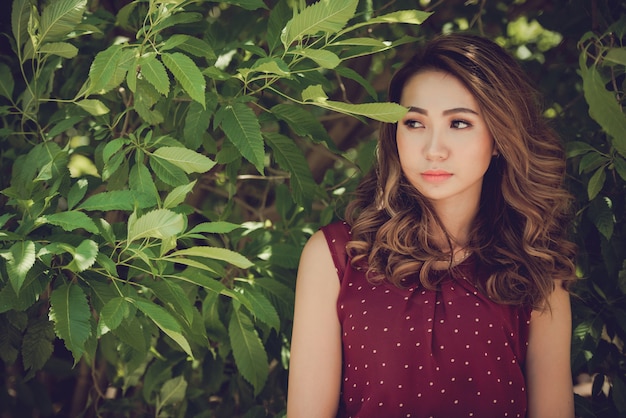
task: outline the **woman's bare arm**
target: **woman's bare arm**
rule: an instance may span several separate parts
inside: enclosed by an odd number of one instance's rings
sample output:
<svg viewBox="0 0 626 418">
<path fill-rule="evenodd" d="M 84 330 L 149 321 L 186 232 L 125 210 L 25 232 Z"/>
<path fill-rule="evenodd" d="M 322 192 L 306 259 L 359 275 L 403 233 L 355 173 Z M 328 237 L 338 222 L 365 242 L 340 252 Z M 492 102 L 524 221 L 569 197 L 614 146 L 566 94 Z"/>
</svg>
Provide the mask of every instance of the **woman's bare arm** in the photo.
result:
<svg viewBox="0 0 626 418">
<path fill-rule="evenodd" d="M 299 266 L 296 287 L 296 297 L 289 369 L 289 380 L 287 404 L 287 417 L 292 418 L 326 418 L 335 417 L 338 406 L 340 390 L 342 352 L 341 347 L 341 333 L 336 308 L 336 303 L 340 285 L 333 261 L 323 233 L 319 230 L 310 238 L 303 251 Z"/>
<path fill-rule="evenodd" d="M 570 301 L 568 292 L 558 283 L 549 300 L 550 308 L 542 311 L 533 311 L 531 317 L 529 340 L 526 368 L 528 392 L 528 418 L 574 418 L 574 397 L 573 393 L 570 358 L 572 324 Z"/>
</svg>

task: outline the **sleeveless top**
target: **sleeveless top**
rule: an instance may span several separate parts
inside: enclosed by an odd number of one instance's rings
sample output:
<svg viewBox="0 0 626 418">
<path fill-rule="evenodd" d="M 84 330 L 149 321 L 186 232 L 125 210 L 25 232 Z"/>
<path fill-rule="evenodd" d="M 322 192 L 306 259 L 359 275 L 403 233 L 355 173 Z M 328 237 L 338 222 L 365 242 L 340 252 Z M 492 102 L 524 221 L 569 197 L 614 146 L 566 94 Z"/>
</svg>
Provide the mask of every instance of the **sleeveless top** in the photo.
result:
<svg viewBox="0 0 626 418">
<path fill-rule="evenodd" d="M 351 267 L 344 246 L 350 238 L 350 227 L 344 222 L 337 222 L 322 228 L 332 255 L 341 284 L 337 302 L 337 313 L 341 325 L 343 358 L 342 382 L 338 418 L 505 417 L 526 417 L 527 404 L 524 371 L 531 311 L 529 307 L 497 304 L 480 292 L 473 283 L 487 278 L 486 272 L 477 269 L 472 255 L 453 269 L 434 273 L 445 275 L 437 290 L 424 289 L 417 279 L 402 289 L 386 281 L 376 284 L 368 282 L 363 271 Z"/>
</svg>

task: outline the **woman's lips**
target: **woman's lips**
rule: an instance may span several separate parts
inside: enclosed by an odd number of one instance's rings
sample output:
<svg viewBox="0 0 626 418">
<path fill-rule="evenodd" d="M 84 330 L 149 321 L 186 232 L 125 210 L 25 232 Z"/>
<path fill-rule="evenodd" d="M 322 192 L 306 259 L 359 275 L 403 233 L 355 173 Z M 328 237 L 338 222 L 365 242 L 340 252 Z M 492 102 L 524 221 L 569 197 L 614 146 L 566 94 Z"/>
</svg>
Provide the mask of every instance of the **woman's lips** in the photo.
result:
<svg viewBox="0 0 626 418">
<path fill-rule="evenodd" d="M 448 180 L 453 174 L 443 170 L 428 170 L 421 173 L 423 179 L 428 182 L 435 183 L 439 183 Z"/>
</svg>

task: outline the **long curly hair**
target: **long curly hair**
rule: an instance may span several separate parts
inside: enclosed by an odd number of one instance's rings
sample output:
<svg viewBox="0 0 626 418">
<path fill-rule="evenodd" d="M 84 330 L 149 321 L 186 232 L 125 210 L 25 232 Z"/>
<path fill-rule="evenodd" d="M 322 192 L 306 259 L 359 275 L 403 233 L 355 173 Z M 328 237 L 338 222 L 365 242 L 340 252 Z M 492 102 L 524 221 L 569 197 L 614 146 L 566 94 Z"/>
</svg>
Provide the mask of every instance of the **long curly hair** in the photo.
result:
<svg viewBox="0 0 626 418">
<path fill-rule="evenodd" d="M 540 308 L 554 288 L 555 278 L 567 282 L 575 278 L 574 255 L 576 246 L 567 239 L 567 225 L 570 219 L 571 196 L 564 187 L 565 169 L 565 155 L 559 139 L 544 119 L 538 94 L 515 59 L 496 43 L 476 35 L 464 34 L 449 34 L 434 38 L 394 74 L 389 87 L 389 101 L 398 103 L 403 89 L 408 80 L 420 71 L 433 70 L 445 72 L 459 79 L 475 98 L 494 141 L 498 156 L 494 157 L 484 177 L 478 213 L 471 226 L 468 246 L 480 268 L 490 273 L 488 279 L 478 286 L 497 303 L 525 304 Z M 401 168 L 396 140 L 396 124 L 382 124 L 380 131 L 376 163 L 357 188 L 354 198 L 346 207 L 345 218 L 352 228 L 352 238 L 346 247 L 354 266 L 366 269 L 368 280 L 375 282 L 386 280 L 401 287 L 417 273 L 422 286 L 436 290 L 440 275 L 431 274 L 435 264 L 447 259 L 453 267 L 453 242 L 430 203 L 405 177 Z M 434 244 L 434 231 L 443 231 L 449 247 L 443 248 Z"/>
</svg>

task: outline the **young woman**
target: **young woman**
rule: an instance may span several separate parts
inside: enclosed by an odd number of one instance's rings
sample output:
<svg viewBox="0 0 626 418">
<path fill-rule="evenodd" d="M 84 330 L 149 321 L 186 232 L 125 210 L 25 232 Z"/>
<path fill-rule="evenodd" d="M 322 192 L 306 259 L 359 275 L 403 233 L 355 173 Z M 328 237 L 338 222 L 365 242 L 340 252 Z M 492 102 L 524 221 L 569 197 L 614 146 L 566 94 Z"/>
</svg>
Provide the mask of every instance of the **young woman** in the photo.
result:
<svg viewBox="0 0 626 418">
<path fill-rule="evenodd" d="M 537 96 L 515 60 L 495 43 L 474 35 L 452 34 L 433 39 L 392 77 L 388 98 L 410 109 L 399 123 L 381 127 L 376 166 L 361 183 L 346 211 L 345 222 L 331 224 L 314 234 L 304 248 L 298 273 L 288 395 L 288 418 L 339 417 L 530 417 L 574 417 L 570 360 L 571 314 L 565 283 L 574 278 L 573 245 L 565 237 L 569 197 L 563 186 L 564 156 L 558 139 L 543 121 Z"/>
</svg>

